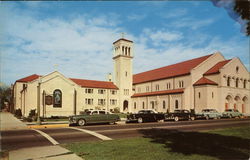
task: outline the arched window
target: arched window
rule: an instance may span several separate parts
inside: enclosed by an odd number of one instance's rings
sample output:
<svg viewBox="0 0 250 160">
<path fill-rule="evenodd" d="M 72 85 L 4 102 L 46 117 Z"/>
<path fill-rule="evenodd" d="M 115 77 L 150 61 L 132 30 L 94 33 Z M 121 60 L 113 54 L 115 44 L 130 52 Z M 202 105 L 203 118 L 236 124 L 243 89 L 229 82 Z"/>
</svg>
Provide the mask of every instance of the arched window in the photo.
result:
<svg viewBox="0 0 250 160">
<path fill-rule="evenodd" d="M 59 89 L 55 89 L 57 90 L 54 90 L 53 95 L 53 107 L 62 107 L 62 93 Z"/>
<path fill-rule="evenodd" d="M 178 107 L 179 103 L 178 105 L 178 100 L 175 100 L 175 109 L 178 109 L 179 105 Z"/>
<path fill-rule="evenodd" d="M 230 85 L 231 78 L 229 76 L 227 79 L 227 86 L 231 86 Z"/>
<path fill-rule="evenodd" d="M 142 106 L 143 110 L 145 107 L 145 103 L 143 101 Z"/>
<path fill-rule="evenodd" d="M 122 46 L 122 53 L 124 56 L 124 46 Z"/>
<path fill-rule="evenodd" d="M 237 78 L 236 81 L 236 87 L 238 87 L 239 83 L 239 78 Z"/>
<path fill-rule="evenodd" d="M 134 109 L 136 109 L 136 102 L 134 102 Z"/>
<path fill-rule="evenodd" d="M 199 100 L 201 96 L 201 95 L 200 91 L 198 94 Z"/>
<path fill-rule="evenodd" d="M 128 49 L 128 54 L 130 57 L 130 46 Z"/>
<path fill-rule="evenodd" d="M 163 102 L 163 109 L 167 108 L 166 107 L 166 104 L 164 100 Z"/>
<path fill-rule="evenodd" d="M 236 69 L 236 73 L 240 72 L 239 71 L 239 67 L 237 65 Z"/>
</svg>

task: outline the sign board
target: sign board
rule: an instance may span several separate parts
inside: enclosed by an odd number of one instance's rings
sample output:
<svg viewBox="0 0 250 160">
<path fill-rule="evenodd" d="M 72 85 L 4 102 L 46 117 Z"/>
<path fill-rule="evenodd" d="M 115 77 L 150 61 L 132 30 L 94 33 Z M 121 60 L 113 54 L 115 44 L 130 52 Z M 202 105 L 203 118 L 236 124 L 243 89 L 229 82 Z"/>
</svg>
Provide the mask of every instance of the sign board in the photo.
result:
<svg viewBox="0 0 250 160">
<path fill-rule="evenodd" d="M 48 95 L 49 96 L 45 96 L 45 104 L 48 105 L 52 105 L 53 99 L 53 97 Z"/>
</svg>

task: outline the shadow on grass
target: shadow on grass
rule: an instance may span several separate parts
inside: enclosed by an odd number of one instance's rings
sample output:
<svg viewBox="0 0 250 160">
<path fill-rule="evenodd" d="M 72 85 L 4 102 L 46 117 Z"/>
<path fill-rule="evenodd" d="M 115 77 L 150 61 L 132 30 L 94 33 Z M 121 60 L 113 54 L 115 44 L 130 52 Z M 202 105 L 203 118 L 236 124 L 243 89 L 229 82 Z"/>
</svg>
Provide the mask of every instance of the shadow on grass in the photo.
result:
<svg viewBox="0 0 250 160">
<path fill-rule="evenodd" d="M 151 138 L 153 143 L 164 144 L 166 148 L 168 148 L 170 152 L 180 153 L 186 155 L 196 154 L 206 156 L 210 156 L 215 157 L 222 160 L 245 160 L 249 158 L 250 146 L 250 140 L 237 137 L 229 136 L 225 136 L 217 134 L 208 133 L 194 132 L 183 132 L 175 130 L 163 129 L 152 129 L 148 130 L 139 130 L 144 136 L 146 138 Z"/>
</svg>

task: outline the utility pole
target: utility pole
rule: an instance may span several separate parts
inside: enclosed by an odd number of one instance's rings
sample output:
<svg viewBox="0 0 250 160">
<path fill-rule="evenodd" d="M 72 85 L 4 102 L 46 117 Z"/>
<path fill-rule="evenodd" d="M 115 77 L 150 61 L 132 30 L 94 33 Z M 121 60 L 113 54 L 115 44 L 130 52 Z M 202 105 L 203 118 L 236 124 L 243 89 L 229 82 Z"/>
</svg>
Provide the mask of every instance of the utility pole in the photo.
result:
<svg viewBox="0 0 250 160">
<path fill-rule="evenodd" d="M 40 114 L 40 93 L 41 87 L 40 89 L 41 85 L 41 79 L 39 76 L 38 80 L 37 93 L 37 124 L 40 125 L 41 125 Z"/>
</svg>

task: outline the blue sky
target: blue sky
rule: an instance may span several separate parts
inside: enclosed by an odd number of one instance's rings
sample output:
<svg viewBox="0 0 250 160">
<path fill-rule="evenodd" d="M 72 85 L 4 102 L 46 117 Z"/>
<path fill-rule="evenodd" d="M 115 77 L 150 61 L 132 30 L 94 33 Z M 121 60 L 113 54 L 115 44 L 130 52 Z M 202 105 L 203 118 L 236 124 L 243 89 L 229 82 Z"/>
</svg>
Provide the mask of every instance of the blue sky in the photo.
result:
<svg viewBox="0 0 250 160">
<path fill-rule="evenodd" d="M 122 2 L 114 1 L 102 2 L 98 1 L 92 2 L 84 2 L 0 2 L 0 9 L 1 18 L 0 25 L 2 29 L 0 30 L 1 40 L 1 82 L 9 85 L 19 79 L 32 74 L 45 75 L 55 70 L 54 64 L 58 64 L 58 71 L 68 77 L 75 78 L 101 80 L 105 80 L 106 74 L 113 71 L 112 52 L 112 43 L 116 40 L 121 37 L 121 33 L 125 31 L 125 38 L 129 39 L 134 41 L 135 53 L 133 71 L 137 73 L 164 66 L 197 57 L 210 54 L 219 51 L 227 58 L 239 57 L 244 64 L 249 68 L 249 38 L 244 35 L 241 31 L 241 27 L 239 23 L 230 18 L 225 9 L 216 7 L 209 1 L 142 1 L 130 2 L 126 1 Z"/>
</svg>

